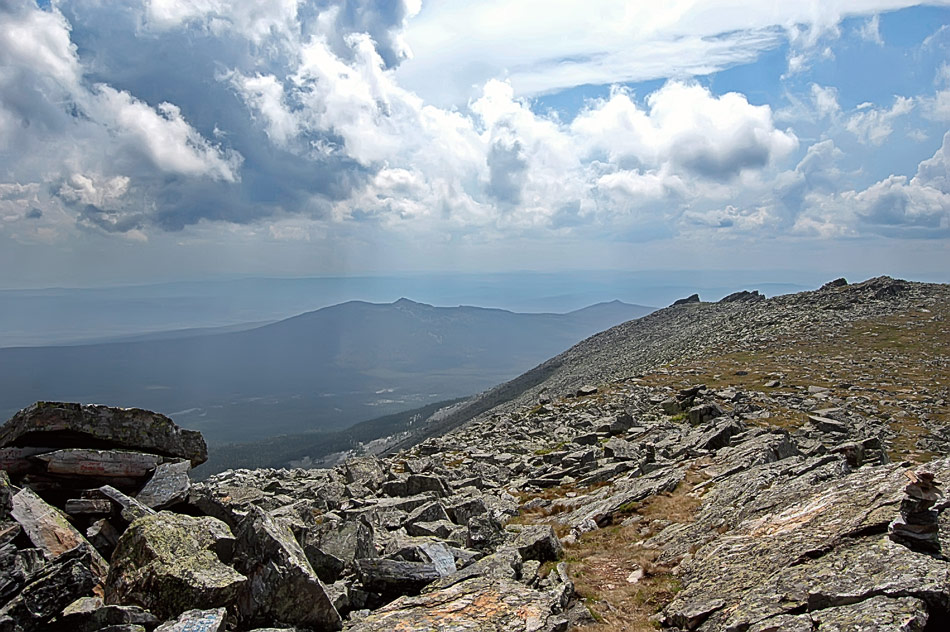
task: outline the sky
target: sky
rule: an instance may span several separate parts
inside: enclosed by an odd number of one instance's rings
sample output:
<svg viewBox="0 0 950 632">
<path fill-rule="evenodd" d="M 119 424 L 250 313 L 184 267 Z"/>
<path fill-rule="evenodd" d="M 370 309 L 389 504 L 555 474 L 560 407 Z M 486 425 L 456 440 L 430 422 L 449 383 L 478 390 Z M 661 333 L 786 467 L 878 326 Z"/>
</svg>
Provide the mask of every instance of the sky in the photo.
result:
<svg viewBox="0 0 950 632">
<path fill-rule="evenodd" d="M 922 3 L 893 0 L 707 1 L 513 0 L 352 0 L 0 0 L 0 288 L 101 285 L 242 276 L 340 276 L 373 274 L 585 270 L 793 270 L 864 277 L 881 274 L 950 282 L 950 0 Z"/>
</svg>

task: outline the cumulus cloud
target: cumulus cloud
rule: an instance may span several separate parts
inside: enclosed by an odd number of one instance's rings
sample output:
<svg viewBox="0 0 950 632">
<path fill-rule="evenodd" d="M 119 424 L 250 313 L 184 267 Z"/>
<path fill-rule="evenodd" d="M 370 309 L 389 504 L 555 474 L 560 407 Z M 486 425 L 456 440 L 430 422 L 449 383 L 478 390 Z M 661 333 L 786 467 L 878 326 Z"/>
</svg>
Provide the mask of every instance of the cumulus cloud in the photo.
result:
<svg viewBox="0 0 950 632">
<path fill-rule="evenodd" d="M 942 144 L 932 157 L 920 163 L 914 177 L 893 174 L 860 190 L 856 190 L 810 189 L 805 198 L 805 207 L 795 226 L 799 232 L 814 233 L 824 236 L 875 233 L 892 237 L 940 238 L 950 235 L 950 131 L 943 138 Z"/>
<path fill-rule="evenodd" d="M 938 68 L 935 80 L 936 90 L 933 96 L 922 99 L 924 107 L 925 115 L 929 118 L 940 121 L 950 121 L 950 64 L 944 63 Z"/>
<path fill-rule="evenodd" d="M 532 3 L 465 3 L 446 32 L 442 13 L 452 2 L 420 9 L 419 2 L 210 0 L 63 1 L 46 10 L 28 3 L 0 9 L 0 153 L 12 181 L 37 188 L 32 200 L 18 198 L 14 223 L 70 221 L 82 228 L 144 238 L 157 227 L 166 231 L 216 221 L 255 226 L 275 241 L 304 242 L 313 236 L 309 221 L 396 231 L 413 229 L 470 240 L 489 240 L 498 235 L 644 225 L 682 218 L 678 226 L 741 230 L 792 225 L 813 196 L 829 192 L 839 151 L 832 141 L 813 143 L 793 170 L 784 163 L 800 155 L 797 133 L 777 126 L 772 108 L 735 91 L 718 95 L 691 77 L 747 61 L 787 40 L 804 65 L 837 32 L 841 17 L 860 11 L 853 4 L 787 3 L 777 15 L 758 6 L 724 1 L 674 12 L 660 6 L 597 5 L 613 22 L 578 2 L 576 11 L 552 12 Z M 882 143 L 915 102 L 901 97 L 889 108 L 870 106 L 842 115 L 835 87 L 809 84 L 813 110 L 872 145 Z M 589 81 L 608 83 L 651 76 L 669 79 L 644 95 L 617 86 L 604 98 L 585 103 L 574 119 L 537 111 L 526 95 Z M 440 70 L 426 81 L 444 81 L 447 67 L 468 83 L 458 107 L 441 107 L 413 77 L 434 62 Z M 493 47 L 507 35 L 527 44 L 521 65 L 506 65 L 506 45 L 479 59 L 470 47 Z M 608 34 L 584 31 L 587 23 L 610 29 Z M 475 35 L 459 39 L 452 30 L 465 28 Z M 539 20 L 518 19 L 529 8 Z M 881 0 L 879 10 L 900 3 Z"/>
<path fill-rule="evenodd" d="M 78 220 L 106 211 L 97 206 L 102 200 L 93 200 L 92 180 L 81 183 L 75 173 L 93 172 L 125 192 L 132 176 L 160 178 L 170 175 L 233 182 L 239 179 L 240 154 L 208 140 L 189 123 L 176 105 L 162 101 L 153 106 L 127 92 L 89 79 L 72 38 L 72 26 L 57 8 L 45 10 L 23 2 L 0 6 L 0 158 L 18 182 L 33 182 L 59 191 L 61 201 L 78 209 Z M 141 224 L 142 208 L 133 212 L 134 221 L 123 221 L 124 212 L 114 203 L 107 211 L 113 216 L 107 222 L 93 222 L 120 231 L 129 230 Z"/>
<path fill-rule="evenodd" d="M 879 108 L 870 103 L 863 103 L 859 105 L 854 113 L 850 115 L 845 124 L 845 128 L 852 133 L 863 143 L 873 145 L 881 145 L 890 135 L 893 131 L 893 124 L 896 119 L 909 113 L 916 106 L 913 98 L 898 96 L 890 108 Z"/>
<path fill-rule="evenodd" d="M 589 108 L 574 120 L 571 127 L 590 153 L 605 151 L 610 161 L 618 163 L 629 162 L 647 169 L 656 169 L 669 165 L 676 171 L 716 180 L 731 179 L 745 169 L 762 168 L 774 160 L 785 156 L 797 147 L 797 139 L 792 131 L 781 131 L 774 127 L 771 110 L 768 106 L 753 106 L 740 94 L 730 93 L 717 97 L 697 84 L 670 82 L 646 99 L 646 108 L 640 109 L 627 92 L 618 90 L 606 101 Z"/>
</svg>

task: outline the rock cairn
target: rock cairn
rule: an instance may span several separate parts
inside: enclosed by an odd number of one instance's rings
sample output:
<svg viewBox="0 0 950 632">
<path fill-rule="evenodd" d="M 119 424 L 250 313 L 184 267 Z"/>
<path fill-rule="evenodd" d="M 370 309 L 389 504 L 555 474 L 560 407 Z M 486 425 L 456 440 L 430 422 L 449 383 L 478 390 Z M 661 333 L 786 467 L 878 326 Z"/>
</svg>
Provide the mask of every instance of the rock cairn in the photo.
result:
<svg viewBox="0 0 950 632">
<path fill-rule="evenodd" d="M 898 518 L 889 524 L 889 535 L 894 541 L 908 546 L 913 549 L 939 552 L 941 547 L 939 537 L 939 515 L 933 508 L 940 496 L 933 472 L 921 471 L 907 471 L 905 475 L 910 481 L 904 488 L 905 497 L 901 501 Z"/>
</svg>

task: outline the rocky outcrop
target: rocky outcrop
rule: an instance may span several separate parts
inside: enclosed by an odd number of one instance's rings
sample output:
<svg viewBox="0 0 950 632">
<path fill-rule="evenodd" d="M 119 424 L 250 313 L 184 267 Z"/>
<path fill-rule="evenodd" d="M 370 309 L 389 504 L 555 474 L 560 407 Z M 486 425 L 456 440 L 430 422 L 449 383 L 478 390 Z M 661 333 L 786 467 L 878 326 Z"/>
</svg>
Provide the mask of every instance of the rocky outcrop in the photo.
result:
<svg viewBox="0 0 950 632">
<path fill-rule="evenodd" d="M 114 449 L 118 448 L 142 451 L 167 457 L 186 459 L 196 466 L 207 460 L 207 447 L 199 432 L 179 428 L 165 415 L 139 409 L 54 402 L 38 402 L 16 414 L 0 430 L 0 448 L 14 447 L 75 448 L 77 444 L 84 444 L 91 448 Z"/>
<path fill-rule="evenodd" d="M 276 621 L 295 626 L 334 630 L 341 628 L 341 619 L 325 588 L 311 567 L 304 552 L 288 526 L 255 506 L 245 518 L 237 534 L 236 565 L 249 579 L 248 585 L 239 595 L 237 606 L 240 617 L 250 623 L 261 624 Z"/>
<path fill-rule="evenodd" d="M 168 512 L 161 512 L 135 520 L 122 536 L 113 555 L 109 575 L 105 584 L 105 602 L 111 604 L 140 606 L 165 619 L 175 617 L 187 610 L 213 608 L 234 603 L 248 579 L 226 564 L 234 544 L 234 538 L 227 525 L 212 517 L 195 518 Z"/>
<path fill-rule="evenodd" d="M 700 357 L 731 341 L 778 358 L 773 337 L 796 331 L 790 359 L 801 363 L 809 330 L 822 343 L 842 334 L 844 324 L 888 314 L 911 309 L 910 329 L 946 322 L 947 288 L 876 279 L 862 284 L 834 284 L 814 293 L 766 300 L 748 292 L 716 304 L 698 303 L 656 313 L 649 329 L 641 323 L 606 332 L 547 366 L 545 400 L 508 405 L 389 457 L 360 456 L 327 470 L 231 470 L 193 484 L 190 456 L 165 452 L 151 438 L 142 445 L 107 443 L 101 436 L 75 435 L 76 445 L 55 445 L 16 419 L 17 438 L 0 457 L 11 467 L 0 481 L 0 630 L 322 630 L 565 630 L 587 621 L 605 595 L 586 591 L 575 568 L 590 541 L 602 543 L 595 556 L 642 551 L 636 564 L 598 567 L 606 581 L 648 587 L 664 576 L 674 588 L 651 602 L 654 624 L 668 630 L 940 630 L 950 616 L 950 562 L 941 554 L 950 542 L 950 513 L 938 482 L 950 478 L 949 442 L 940 438 L 950 393 L 941 381 L 907 394 L 883 376 L 869 375 L 851 340 L 846 354 L 826 359 L 829 367 L 845 367 L 853 379 L 817 376 L 800 363 L 777 371 L 742 365 L 702 372 L 700 365 L 665 365 L 671 356 Z M 943 376 L 950 363 L 938 330 L 919 366 Z M 684 327 L 668 335 L 670 348 L 662 348 L 658 327 Z M 877 340 L 867 363 L 888 362 Z M 621 609 L 603 609 L 600 616 L 617 617 Z M 61 406 L 82 416 L 86 407 Z M 86 476 L 75 463 L 92 463 Z"/>
</svg>

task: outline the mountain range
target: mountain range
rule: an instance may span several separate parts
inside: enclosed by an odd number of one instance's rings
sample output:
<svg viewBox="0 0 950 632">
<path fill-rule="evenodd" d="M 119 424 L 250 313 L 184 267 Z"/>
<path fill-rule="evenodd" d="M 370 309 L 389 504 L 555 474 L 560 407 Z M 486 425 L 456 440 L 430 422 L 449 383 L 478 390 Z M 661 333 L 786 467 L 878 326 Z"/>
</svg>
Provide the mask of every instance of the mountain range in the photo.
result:
<svg viewBox="0 0 950 632">
<path fill-rule="evenodd" d="M 366 419 L 478 392 L 514 376 L 596 332 L 653 311 L 646 307 L 610 301 L 565 314 L 528 314 L 474 307 L 436 307 L 404 299 L 386 304 L 352 301 L 243 331 L 206 333 L 191 331 L 138 340 L 70 346 L 0 348 L 0 417 L 6 417 L 35 400 L 52 399 L 143 406 L 172 415 L 184 426 L 201 430 L 211 443 L 251 441 L 281 433 L 339 429 Z"/>
</svg>

